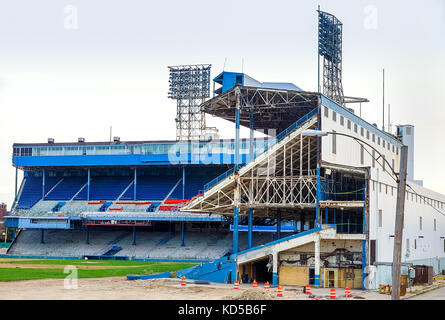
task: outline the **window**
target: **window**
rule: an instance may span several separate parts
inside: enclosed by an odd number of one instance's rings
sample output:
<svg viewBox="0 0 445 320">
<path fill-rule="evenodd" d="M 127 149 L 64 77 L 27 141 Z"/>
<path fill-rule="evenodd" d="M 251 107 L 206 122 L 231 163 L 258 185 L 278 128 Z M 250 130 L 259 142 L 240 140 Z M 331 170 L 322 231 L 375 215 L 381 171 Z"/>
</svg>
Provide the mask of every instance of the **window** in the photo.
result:
<svg viewBox="0 0 445 320">
<path fill-rule="evenodd" d="M 351 127 L 351 122 L 349 119 L 347 122 L 347 127 L 350 131 Z"/>
<path fill-rule="evenodd" d="M 422 217 L 419 217 L 419 230 L 422 230 Z"/>
<path fill-rule="evenodd" d="M 436 231 L 436 225 L 437 227 L 436 220 L 436 219 L 434 219 L 434 231 Z"/>
<path fill-rule="evenodd" d="M 388 186 L 387 184 L 385 190 L 386 188 L 385 193 L 386 194 L 388 194 Z"/>
<path fill-rule="evenodd" d="M 377 141 L 378 145 L 380 145 L 380 138 L 379 136 Z"/>
<path fill-rule="evenodd" d="M 408 254 L 409 251 L 409 238 L 407 238 L 406 241 L 406 250 Z"/>
<path fill-rule="evenodd" d="M 328 117 L 329 115 L 329 109 L 326 107 L 324 107 L 324 113 L 325 117 Z"/>
<path fill-rule="evenodd" d="M 336 154 L 336 134 L 332 134 L 332 153 L 335 154 Z M 335 133 L 334 129 L 333 132 Z"/>
<path fill-rule="evenodd" d="M 375 168 L 375 150 L 372 150 L 372 167 Z"/>
<path fill-rule="evenodd" d="M 360 161 L 363 166 L 364 163 L 364 149 L 363 145 L 361 145 L 360 154 Z"/>
<path fill-rule="evenodd" d="M 395 161 L 396 160 L 392 159 L 392 167 L 395 171 Z"/>
<path fill-rule="evenodd" d="M 399 148 L 396 148 L 396 155 L 400 154 L 399 153 Z"/>
<path fill-rule="evenodd" d="M 411 127 L 406 127 L 406 132 L 405 130 L 406 134 L 407 135 L 411 135 Z"/>
<path fill-rule="evenodd" d="M 344 117 L 342 116 L 340 116 L 340 123 L 343 127 L 344 125 Z"/>
<path fill-rule="evenodd" d="M 360 130 L 361 131 L 361 135 L 363 138 L 364 134 L 364 129 L 362 126 Z"/>
<path fill-rule="evenodd" d="M 385 140 L 382 139 L 382 145 L 384 149 L 385 147 Z"/>
<path fill-rule="evenodd" d="M 391 147 L 390 143 L 387 143 L 387 148 L 390 152 L 390 145 Z"/>
<path fill-rule="evenodd" d="M 358 128 L 357 124 L 354 124 L 354 132 L 357 133 L 358 129 Z"/>
<path fill-rule="evenodd" d="M 373 191 L 375 191 L 375 183 L 377 182 L 373 181 L 371 182 L 373 182 L 372 185 Z"/>
<path fill-rule="evenodd" d="M 417 242 L 415 238 L 414 241 L 414 249 L 417 249 Z"/>
<path fill-rule="evenodd" d="M 382 183 L 379 183 L 379 192 L 382 192 Z"/>
<path fill-rule="evenodd" d="M 391 196 L 395 195 L 394 194 L 394 187 L 391 187 Z"/>
<path fill-rule="evenodd" d="M 332 117 L 334 122 L 336 122 L 336 117 L 337 119 L 336 115 L 337 115 L 335 111 L 333 111 Z"/>
<path fill-rule="evenodd" d="M 375 134 L 373 134 L 372 137 L 372 142 L 376 143 L 375 142 Z"/>
<path fill-rule="evenodd" d="M 393 154 L 395 151 L 395 147 L 396 146 L 392 145 L 392 150 Z"/>
<path fill-rule="evenodd" d="M 384 155 L 383 156 L 382 164 L 383 170 L 383 172 L 385 172 L 386 166 L 385 167 L 386 161 L 385 162 L 386 159 Z"/>
<path fill-rule="evenodd" d="M 379 209 L 379 216 L 378 217 L 379 221 L 378 219 L 379 227 L 382 227 L 382 211 L 383 210 Z"/>
<path fill-rule="evenodd" d="M 366 137 L 369 141 L 370 138 L 370 134 L 369 131 L 366 131 Z"/>
</svg>

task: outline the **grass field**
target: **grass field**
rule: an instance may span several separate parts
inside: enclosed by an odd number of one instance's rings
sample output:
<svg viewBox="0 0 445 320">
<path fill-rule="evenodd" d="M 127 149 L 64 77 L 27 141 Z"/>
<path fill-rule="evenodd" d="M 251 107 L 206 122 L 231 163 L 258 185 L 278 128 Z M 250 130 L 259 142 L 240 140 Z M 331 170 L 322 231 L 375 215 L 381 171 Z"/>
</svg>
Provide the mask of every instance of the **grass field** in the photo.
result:
<svg viewBox="0 0 445 320">
<path fill-rule="evenodd" d="M 0 259 L 0 281 L 34 280 L 39 279 L 55 279 L 68 277 L 69 273 L 64 273 L 65 266 L 75 266 L 77 270 L 77 274 L 78 278 L 91 278 L 108 277 L 125 276 L 129 274 L 135 274 L 139 275 L 146 274 L 154 274 L 168 271 L 173 272 L 196 265 L 196 263 L 167 262 L 122 261 L 108 260 L 102 261 L 68 260 L 46 259 Z"/>
</svg>

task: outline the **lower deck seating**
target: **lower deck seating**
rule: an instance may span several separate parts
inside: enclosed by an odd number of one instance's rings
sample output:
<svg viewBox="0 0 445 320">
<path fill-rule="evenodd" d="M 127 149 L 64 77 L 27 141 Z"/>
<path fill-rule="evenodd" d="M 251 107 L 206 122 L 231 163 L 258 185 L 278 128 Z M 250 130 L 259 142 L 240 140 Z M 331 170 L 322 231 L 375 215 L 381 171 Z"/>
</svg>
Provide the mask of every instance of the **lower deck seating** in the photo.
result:
<svg viewBox="0 0 445 320">
<path fill-rule="evenodd" d="M 89 244 L 84 243 L 86 236 L 85 231 L 73 230 L 44 230 L 44 244 L 40 243 L 40 230 L 27 229 L 22 231 L 16 241 L 9 250 L 9 254 L 16 255 L 59 257 L 63 256 L 74 257 L 81 257 L 85 255 L 104 255 L 115 247 L 121 247 L 117 255 L 137 258 L 154 259 L 176 259 L 209 260 L 216 259 L 226 254 L 232 247 L 232 234 L 228 232 L 185 232 L 185 246 L 181 246 L 181 232 L 162 232 L 142 231 L 136 232 L 136 246 L 132 245 L 132 231 L 120 230 L 101 231 L 89 230 Z M 263 244 L 271 240 L 271 234 L 254 234 L 253 239 L 255 245 Z M 241 233 L 239 239 L 240 249 L 247 249 L 247 233 Z"/>
</svg>

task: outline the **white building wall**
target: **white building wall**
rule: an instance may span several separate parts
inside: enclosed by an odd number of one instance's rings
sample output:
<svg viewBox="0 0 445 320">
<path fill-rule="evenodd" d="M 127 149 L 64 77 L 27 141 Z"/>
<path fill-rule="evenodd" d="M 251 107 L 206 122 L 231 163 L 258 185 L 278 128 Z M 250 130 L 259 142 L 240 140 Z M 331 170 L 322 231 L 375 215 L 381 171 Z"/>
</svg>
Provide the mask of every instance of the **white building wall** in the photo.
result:
<svg viewBox="0 0 445 320">
<path fill-rule="evenodd" d="M 352 138 L 336 135 L 336 153 L 333 153 L 333 134 L 322 138 L 321 159 L 326 162 L 361 167 L 370 167 L 369 214 L 369 240 L 376 240 L 376 257 L 377 267 L 369 267 L 370 288 L 378 288 L 378 284 L 391 283 L 391 265 L 393 258 L 394 232 L 397 189 L 397 185 L 389 168 L 385 165 L 386 171 L 382 168 L 381 164 L 373 163 L 371 155 L 365 151 L 362 164 L 361 157 L 361 146 Z M 402 252 L 402 262 L 430 265 L 434 266 L 436 274 L 445 268 L 445 196 L 409 181 L 408 184 L 422 197 L 418 196 L 408 187 L 406 195 Z M 335 131 L 353 136 L 365 141 L 382 153 L 390 164 L 394 163 L 395 172 L 399 172 L 400 150 L 401 144 L 394 138 L 366 122 L 348 110 L 324 98 L 321 107 L 321 130 L 329 132 Z M 379 222 L 379 209 L 382 213 L 381 226 Z M 372 149 L 365 145 L 366 149 L 372 154 Z M 420 229 L 420 218 L 422 218 L 422 229 Z M 349 130 L 348 119 L 351 123 Z M 367 255 L 369 263 L 369 251 Z M 406 274 L 407 270 L 402 269 Z"/>
</svg>

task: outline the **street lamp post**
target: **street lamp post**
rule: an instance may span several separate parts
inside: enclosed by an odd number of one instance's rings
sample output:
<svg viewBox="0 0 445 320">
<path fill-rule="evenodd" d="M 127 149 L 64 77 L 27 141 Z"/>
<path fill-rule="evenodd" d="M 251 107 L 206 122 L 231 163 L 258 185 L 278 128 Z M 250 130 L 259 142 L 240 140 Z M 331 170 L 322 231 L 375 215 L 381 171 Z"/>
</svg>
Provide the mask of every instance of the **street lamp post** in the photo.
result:
<svg viewBox="0 0 445 320">
<path fill-rule="evenodd" d="M 306 130 L 301 134 L 304 136 L 321 137 L 329 135 L 327 134 L 339 135 L 349 137 L 368 146 L 378 153 L 386 163 L 392 172 L 398 185 L 396 208 L 395 227 L 395 233 L 393 254 L 392 275 L 392 300 L 400 300 L 400 285 L 401 263 L 401 253 L 403 234 L 404 213 L 404 209 L 406 189 L 407 161 L 407 146 L 401 146 L 401 152 L 399 172 L 398 175 L 394 169 L 382 155 L 381 153 L 368 143 L 356 137 L 347 134 L 335 132 L 329 132 L 318 130 Z"/>
</svg>

